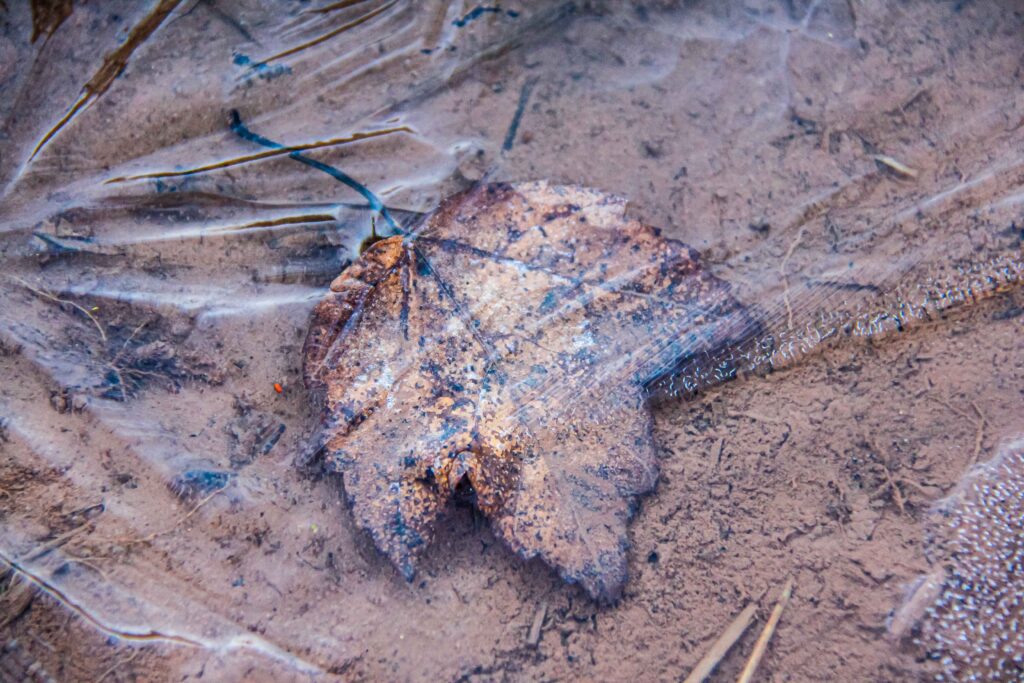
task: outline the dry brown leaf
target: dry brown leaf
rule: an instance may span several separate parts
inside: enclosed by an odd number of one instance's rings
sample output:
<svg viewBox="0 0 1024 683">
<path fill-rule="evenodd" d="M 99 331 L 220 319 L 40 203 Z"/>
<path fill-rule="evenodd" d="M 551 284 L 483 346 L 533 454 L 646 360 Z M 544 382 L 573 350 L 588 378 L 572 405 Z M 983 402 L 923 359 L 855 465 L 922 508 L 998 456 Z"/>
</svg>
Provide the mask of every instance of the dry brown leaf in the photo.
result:
<svg viewBox="0 0 1024 683">
<path fill-rule="evenodd" d="M 330 294 L 316 307 L 304 350 L 306 383 L 323 409 L 325 424 L 322 436 L 327 469 L 344 475 L 345 489 L 356 518 L 408 579 L 413 576 L 416 558 L 431 540 L 435 518 L 461 484 L 470 486 L 477 506 L 490 520 L 495 533 L 524 557 L 540 556 L 571 582 L 579 582 L 595 599 L 612 600 L 620 594 L 626 578 L 626 525 L 638 496 L 653 490 L 658 471 L 644 389 L 647 383 L 681 361 L 724 345 L 748 330 L 750 322 L 721 281 L 703 271 L 693 250 L 624 215 L 625 200 L 591 190 L 538 183 L 481 186 L 448 199 L 411 234 L 378 241 L 332 283 Z"/>
</svg>

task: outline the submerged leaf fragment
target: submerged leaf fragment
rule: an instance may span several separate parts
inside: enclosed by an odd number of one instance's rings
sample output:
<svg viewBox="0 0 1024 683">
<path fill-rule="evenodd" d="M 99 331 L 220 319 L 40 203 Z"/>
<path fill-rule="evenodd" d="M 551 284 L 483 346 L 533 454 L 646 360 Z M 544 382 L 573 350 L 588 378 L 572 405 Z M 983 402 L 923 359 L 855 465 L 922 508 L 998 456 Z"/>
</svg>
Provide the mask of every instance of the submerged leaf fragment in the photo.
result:
<svg viewBox="0 0 1024 683">
<path fill-rule="evenodd" d="M 598 600 L 616 599 L 626 579 L 626 525 L 638 496 L 653 490 L 658 471 L 644 391 L 647 384 L 680 362 L 732 342 L 749 331 L 749 320 L 722 282 L 702 270 L 695 251 L 624 215 L 625 200 L 591 190 L 538 183 L 484 185 L 450 198 L 410 233 L 378 241 L 332 283 L 331 291 L 315 309 L 304 351 L 304 379 L 324 414 L 322 442 L 327 470 L 344 474 L 345 489 L 357 521 L 409 579 L 417 558 L 431 539 L 437 515 L 459 488 L 469 488 L 498 536 L 526 558 L 539 556 Z"/>
</svg>

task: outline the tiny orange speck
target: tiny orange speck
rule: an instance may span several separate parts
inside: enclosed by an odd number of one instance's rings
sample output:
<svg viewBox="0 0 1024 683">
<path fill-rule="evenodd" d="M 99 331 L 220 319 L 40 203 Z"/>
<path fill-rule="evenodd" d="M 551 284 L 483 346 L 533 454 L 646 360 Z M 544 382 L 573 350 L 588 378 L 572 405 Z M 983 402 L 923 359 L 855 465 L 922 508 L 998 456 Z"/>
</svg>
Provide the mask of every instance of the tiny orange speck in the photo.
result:
<svg viewBox="0 0 1024 683">
<path fill-rule="evenodd" d="M 280 393 L 278 394 L 283 393 L 283 388 L 281 384 L 279 383 L 274 383 L 273 387 L 274 387 L 275 392 Z"/>
</svg>

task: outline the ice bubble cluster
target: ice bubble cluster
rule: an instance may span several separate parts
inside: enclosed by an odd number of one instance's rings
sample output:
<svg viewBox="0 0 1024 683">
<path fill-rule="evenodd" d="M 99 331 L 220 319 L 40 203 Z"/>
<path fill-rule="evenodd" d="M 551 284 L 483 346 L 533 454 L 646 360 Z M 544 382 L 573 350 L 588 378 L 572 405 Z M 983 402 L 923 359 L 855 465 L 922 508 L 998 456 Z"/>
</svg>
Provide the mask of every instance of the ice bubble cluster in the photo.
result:
<svg viewBox="0 0 1024 683">
<path fill-rule="evenodd" d="M 936 679 L 942 681 L 1024 681 L 1024 440 L 1018 440 L 1003 449 L 996 459 L 970 473 L 954 493 L 937 509 L 932 521 L 929 555 L 935 565 L 928 603 L 923 612 L 915 640 L 940 667 Z"/>
</svg>

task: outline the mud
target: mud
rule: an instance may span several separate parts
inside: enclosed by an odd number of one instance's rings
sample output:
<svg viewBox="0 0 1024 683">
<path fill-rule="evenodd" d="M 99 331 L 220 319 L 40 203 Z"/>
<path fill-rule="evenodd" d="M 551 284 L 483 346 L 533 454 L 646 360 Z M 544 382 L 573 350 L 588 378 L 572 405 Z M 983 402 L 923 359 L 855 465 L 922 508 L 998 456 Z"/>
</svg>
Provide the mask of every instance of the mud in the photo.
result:
<svg viewBox="0 0 1024 683">
<path fill-rule="evenodd" d="M 331 40 L 261 63 L 387 3 L 318 15 L 299 2 L 273 13 L 259 2 L 182 2 L 142 44 L 107 90 L 28 158 L 145 12 L 131 3 L 83 3 L 35 43 L 29 7 L 0 6 L 0 249 L 5 277 L 0 280 L 0 553 L 18 572 L 6 575 L 0 603 L 0 673 L 32 680 L 681 680 L 747 602 L 759 601 L 758 619 L 711 679 L 734 681 L 784 581 L 793 577 L 795 589 L 759 670 L 761 680 L 920 680 L 937 672 L 915 645 L 890 635 L 889 624 L 914 579 L 928 572 L 923 526 L 929 506 L 952 491 L 972 464 L 992 458 L 1001 443 L 1022 432 L 1022 293 L 1013 285 L 937 309 L 900 331 L 840 338 L 794 355 L 768 372 L 656 402 L 654 438 L 662 474 L 629 526 L 628 581 L 618 604 L 600 607 L 539 561 L 524 562 L 503 546 L 467 504 L 446 509 L 414 583 L 406 583 L 352 520 L 338 483 L 302 466 L 318 419 L 301 386 L 301 347 L 312 307 L 371 231 L 371 212 L 358 191 L 283 154 L 185 175 L 165 175 L 262 152 L 230 131 L 230 112 L 238 109 L 249 129 L 290 146 L 402 127 L 411 129 L 303 151 L 372 188 L 401 224 L 475 181 L 552 179 L 628 196 L 632 214 L 700 250 L 705 262 L 772 331 L 796 329 L 830 311 L 883 308 L 917 285 L 1020 259 L 1024 100 L 1020 96 L 1022 11 L 1020 3 L 844 2 L 618 7 L 548 2 L 471 16 L 474 7 L 396 4 Z"/>
</svg>

